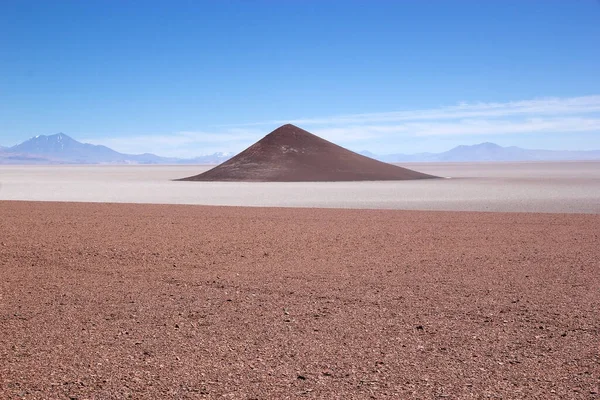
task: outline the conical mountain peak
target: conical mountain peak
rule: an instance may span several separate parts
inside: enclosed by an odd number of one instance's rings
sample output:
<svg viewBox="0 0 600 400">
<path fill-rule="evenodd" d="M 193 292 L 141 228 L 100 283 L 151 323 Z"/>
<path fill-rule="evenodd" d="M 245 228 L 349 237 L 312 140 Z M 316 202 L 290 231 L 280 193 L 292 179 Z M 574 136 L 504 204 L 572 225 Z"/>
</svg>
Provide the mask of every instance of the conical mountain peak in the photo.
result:
<svg viewBox="0 0 600 400">
<path fill-rule="evenodd" d="M 270 132 L 274 134 L 279 134 L 289 132 L 295 130 L 300 130 L 302 129 L 293 124 L 289 123 L 287 124 L 285 124 L 277 128 L 274 131 Z"/>
<path fill-rule="evenodd" d="M 319 143 L 326 142 L 325 140 L 307 131 L 292 124 L 286 124 L 277 128 L 267 135 L 253 146 L 261 144 L 262 145 L 281 145 L 298 147 L 301 146 L 306 146 L 315 141 Z"/>
<path fill-rule="evenodd" d="M 334 144 L 292 124 L 286 124 L 276 129 L 254 144 L 234 157 L 214 168 L 201 174 L 183 179 L 193 181 L 277 181 L 281 182 L 304 181 L 354 181 L 377 180 L 401 180 L 435 178 L 436 177 L 382 162 L 361 155 Z"/>
<path fill-rule="evenodd" d="M 290 136 L 295 137 L 293 136 L 311 135 L 310 133 L 292 124 L 286 124 L 277 128 L 267 135 L 266 137 L 276 137 L 280 138 Z"/>
</svg>

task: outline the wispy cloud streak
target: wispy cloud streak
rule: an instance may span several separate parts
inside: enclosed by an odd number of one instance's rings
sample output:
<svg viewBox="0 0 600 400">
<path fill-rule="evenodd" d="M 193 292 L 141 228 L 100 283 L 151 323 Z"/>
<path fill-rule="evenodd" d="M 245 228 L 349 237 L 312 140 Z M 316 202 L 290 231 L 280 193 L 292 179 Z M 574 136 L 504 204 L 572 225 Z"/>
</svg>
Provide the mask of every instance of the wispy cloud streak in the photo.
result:
<svg viewBox="0 0 600 400">
<path fill-rule="evenodd" d="M 170 134 L 154 134 L 118 137 L 110 137 L 99 139 L 88 139 L 83 141 L 90 143 L 104 145 L 121 152 L 134 154 L 143 153 L 152 153 L 169 157 L 191 158 L 217 152 L 237 151 L 250 144 L 263 134 L 261 130 L 253 129 L 243 129 L 235 128 L 226 130 L 204 131 L 183 131 Z"/>
<path fill-rule="evenodd" d="M 481 138 L 485 136 L 536 134 L 540 135 L 556 133 L 571 135 L 579 133 L 600 132 L 600 95 L 565 98 L 545 98 L 499 103 L 463 103 L 453 106 L 427 109 L 304 118 L 285 120 L 274 120 L 216 127 L 210 130 L 177 132 L 169 135 L 142 135 L 131 137 L 115 137 L 89 141 L 107 145 L 120 151 L 133 153 L 150 152 L 168 156 L 189 157 L 220 151 L 237 152 L 259 139 L 277 126 L 287 123 L 297 124 L 326 139 L 349 147 L 384 151 L 397 150 L 405 139 L 424 140 L 455 138 L 457 143 L 464 141 L 464 137 Z"/>
<path fill-rule="evenodd" d="M 255 126 L 288 123 L 312 125 L 373 123 L 427 120 L 446 120 L 472 118 L 495 118 L 532 115 L 534 116 L 586 114 L 600 112 L 600 95 L 566 98 L 546 98 L 500 103 L 461 103 L 455 106 L 416 110 L 331 116 L 311 118 L 301 118 L 289 120 L 275 120 L 236 125 L 234 126 Z"/>
</svg>

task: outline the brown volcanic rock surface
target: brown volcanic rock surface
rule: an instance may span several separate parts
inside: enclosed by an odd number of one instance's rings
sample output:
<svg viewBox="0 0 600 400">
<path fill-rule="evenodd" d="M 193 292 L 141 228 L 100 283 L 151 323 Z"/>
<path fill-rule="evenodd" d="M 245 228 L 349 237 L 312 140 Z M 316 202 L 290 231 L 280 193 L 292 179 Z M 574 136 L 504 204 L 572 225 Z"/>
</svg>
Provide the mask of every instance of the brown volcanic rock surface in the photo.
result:
<svg viewBox="0 0 600 400">
<path fill-rule="evenodd" d="M 300 181 L 348 181 L 405 180 L 435 178 L 437 177 L 378 161 L 361 155 L 334 144 L 293 125 L 287 124 L 275 130 L 253 145 L 231 159 L 210 170 L 198 175 L 182 179 L 190 181 L 273 181 L 277 182 Z"/>
<path fill-rule="evenodd" d="M 239 399 L 487 398 L 576 399 L 598 398 L 600 367 L 598 343 L 600 320 L 600 215 L 528 214 L 204 207 L 197 206 L 0 202 L 0 399 L 234 398 Z"/>
</svg>

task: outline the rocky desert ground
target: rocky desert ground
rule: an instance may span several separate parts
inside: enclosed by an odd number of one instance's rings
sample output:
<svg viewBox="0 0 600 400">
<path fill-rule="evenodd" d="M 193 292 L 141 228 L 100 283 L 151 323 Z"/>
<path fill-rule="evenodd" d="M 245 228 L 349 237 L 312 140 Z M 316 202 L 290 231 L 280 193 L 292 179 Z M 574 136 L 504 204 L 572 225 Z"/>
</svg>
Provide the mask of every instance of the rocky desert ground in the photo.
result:
<svg viewBox="0 0 600 400">
<path fill-rule="evenodd" d="M 490 398 L 497 399 L 590 399 L 599 397 L 600 351 L 600 216 L 592 214 L 507 213 L 236 207 L 174 205 L 1 201 L 0 206 L 0 399 L 214 399 L 218 398 L 251 399 Z"/>
</svg>

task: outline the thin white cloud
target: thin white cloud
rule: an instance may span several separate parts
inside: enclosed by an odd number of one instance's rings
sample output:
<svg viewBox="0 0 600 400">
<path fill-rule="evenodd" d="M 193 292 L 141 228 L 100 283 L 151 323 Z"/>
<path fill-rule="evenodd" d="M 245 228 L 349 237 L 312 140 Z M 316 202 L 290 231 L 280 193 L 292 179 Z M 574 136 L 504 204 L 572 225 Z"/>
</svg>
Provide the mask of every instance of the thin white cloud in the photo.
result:
<svg viewBox="0 0 600 400">
<path fill-rule="evenodd" d="M 490 135 L 521 134 L 548 134 L 555 133 L 572 134 L 584 132 L 600 132 L 600 95 L 566 98 L 546 98 L 498 103 L 461 103 L 455 106 L 416 110 L 292 119 L 288 120 L 276 120 L 237 125 L 222 126 L 218 129 L 207 131 L 190 131 L 178 132 L 168 135 L 141 135 L 130 137 L 113 137 L 88 141 L 93 143 L 106 145 L 119 151 L 129 153 L 149 152 L 165 156 L 182 157 L 191 157 L 218 152 L 238 152 L 262 137 L 277 126 L 287 123 L 297 124 L 328 140 L 347 146 L 394 151 L 400 150 L 402 141 L 408 138 L 456 138 L 468 136 L 479 137 Z"/>
<path fill-rule="evenodd" d="M 171 134 L 126 136 L 122 137 L 111 137 L 99 139 L 83 139 L 84 142 L 104 145 L 120 152 L 132 154 L 151 153 L 167 157 L 191 158 L 216 152 L 239 151 L 252 143 L 263 135 L 262 131 L 249 129 L 229 129 L 224 131 L 184 131 Z"/>
<path fill-rule="evenodd" d="M 544 98 L 501 103 L 469 103 L 463 102 L 455 106 L 416 110 L 331 116 L 312 118 L 303 118 L 288 120 L 275 120 L 236 125 L 234 126 L 253 126 L 289 123 L 310 125 L 374 123 L 427 120 L 438 120 L 476 118 L 494 118 L 533 115 L 537 116 L 550 115 L 567 115 L 586 114 L 600 112 L 600 95 L 565 98 Z"/>
<path fill-rule="evenodd" d="M 345 127 L 325 128 L 317 128 L 312 132 L 330 140 L 352 142 L 388 138 L 395 135 L 424 136 L 453 136 L 476 135 L 496 135 L 526 133 L 555 133 L 600 132 L 600 118 L 566 117 L 562 118 L 537 118 L 512 121 L 468 119 L 451 122 L 417 122 L 388 125 L 350 125 Z"/>
</svg>

